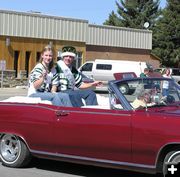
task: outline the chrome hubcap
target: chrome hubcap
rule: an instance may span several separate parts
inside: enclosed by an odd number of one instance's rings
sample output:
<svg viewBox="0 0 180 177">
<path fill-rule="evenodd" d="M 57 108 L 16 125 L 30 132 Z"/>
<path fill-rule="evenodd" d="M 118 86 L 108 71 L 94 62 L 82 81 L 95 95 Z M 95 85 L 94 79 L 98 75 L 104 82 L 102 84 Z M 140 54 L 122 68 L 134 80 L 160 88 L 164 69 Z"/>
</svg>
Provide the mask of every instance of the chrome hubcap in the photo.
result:
<svg viewBox="0 0 180 177">
<path fill-rule="evenodd" d="M 20 141 L 18 140 L 16 136 L 8 134 L 6 135 L 4 135 L 1 140 L 0 146 L 1 156 L 5 161 L 10 162 L 14 162 L 18 157 L 20 153 L 21 149 Z"/>
<path fill-rule="evenodd" d="M 121 92 L 124 93 L 126 92 L 126 88 L 122 86 L 123 87 L 120 87 Z"/>
<path fill-rule="evenodd" d="M 180 161 L 180 151 L 176 151 L 178 152 L 173 153 L 169 158 L 167 162 L 168 163 L 179 163 Z"/>
</svg>

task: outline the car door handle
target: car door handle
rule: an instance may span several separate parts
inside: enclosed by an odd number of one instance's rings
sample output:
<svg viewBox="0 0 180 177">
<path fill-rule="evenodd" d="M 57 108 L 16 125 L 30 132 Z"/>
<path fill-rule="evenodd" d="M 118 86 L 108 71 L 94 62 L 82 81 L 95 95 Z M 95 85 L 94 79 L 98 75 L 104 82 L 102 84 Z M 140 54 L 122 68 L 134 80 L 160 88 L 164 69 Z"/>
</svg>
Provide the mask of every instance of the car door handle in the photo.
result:
<svg viewBox="0 0 180 177">
<path fill-rule="evenodd" d="M 69 112 L 65 111 L 60 110 L 62 111 L 58 110 L 56 111 L 55 112 L 55 113 L 57 117 L 61 116 L 65 116 L 69 115 Z"/>
</svg>

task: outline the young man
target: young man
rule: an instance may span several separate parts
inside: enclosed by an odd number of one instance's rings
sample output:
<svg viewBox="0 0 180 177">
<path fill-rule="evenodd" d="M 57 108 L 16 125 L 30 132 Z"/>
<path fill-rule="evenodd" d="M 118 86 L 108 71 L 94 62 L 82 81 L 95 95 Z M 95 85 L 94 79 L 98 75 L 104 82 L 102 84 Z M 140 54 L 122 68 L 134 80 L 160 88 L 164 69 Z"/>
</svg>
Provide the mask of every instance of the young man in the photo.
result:
<svg viewBox="0 0 180 177">
<path fill-rule="evenodd" d="M 91 83 L 86 83 L 82 82 L 82 77 L 80 73 L 76 68 L 72 66 L 72 64 L 76 57 L 76 50 L 74 47 L 70 46 L 65 46 L 64 48 L 63 46 L 61 57 L 62 59 L 57 62 L 57 66 L 56 68 L 59 75 L 59 82 L 60 84 L 58 88 L 58 91 L 64 92 L 69 94 L 72 104 L 76 107 L 80 107 L 84 105 L 82 101 L 84 98 L 86 105 L 97 105 L 97 101 L 96 94 L 90 89 L 92 86 L 96 86 L 102 84 L 100 81 L 95 81 Z"/>
</svg>

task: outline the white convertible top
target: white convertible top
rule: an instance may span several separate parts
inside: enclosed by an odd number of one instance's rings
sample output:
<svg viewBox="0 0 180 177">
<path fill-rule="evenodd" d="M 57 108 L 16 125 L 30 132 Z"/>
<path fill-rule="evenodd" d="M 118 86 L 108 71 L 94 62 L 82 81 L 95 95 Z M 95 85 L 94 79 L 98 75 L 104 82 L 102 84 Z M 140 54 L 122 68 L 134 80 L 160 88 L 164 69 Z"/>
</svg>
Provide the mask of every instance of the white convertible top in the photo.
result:
<svg viewBox="0 0 180 177">
<path fill-rule="evenodd" d="M 48 104 L 52 104 L 51 101 L 45 100 L 41 100 L 41 98 L 39 97 L 35 97 L 21 96 L 12 96 L 14 97 L 10 97 L 4 100 L 0 101 L 1 102 L 6 102 L 21 103 L 32 103 L 36 104 L 39 103 Z"/>
<path fill-rule="evenodd" d="M 13 96 L 1 101 L 0 102 L 4 102 L 19 103 L 29 103 L 36 104 L 40 103 L 44 104 L 48 104 L 52 105 L 52 102 L 47 100 L 43 100 L 39 97 L 35 97 L 21 96 Z M 109 102 L 109 98 L 105 96 L 99 95 L 101 94 L 96 94 L 98 103 L 98 105 L 85 105 L 81 107 L 85 108 L 89 108 L 106 109 L 110 109 Z M 84 100 L 82 100 L 84 104 L 85 104 Z"/>
</svg>

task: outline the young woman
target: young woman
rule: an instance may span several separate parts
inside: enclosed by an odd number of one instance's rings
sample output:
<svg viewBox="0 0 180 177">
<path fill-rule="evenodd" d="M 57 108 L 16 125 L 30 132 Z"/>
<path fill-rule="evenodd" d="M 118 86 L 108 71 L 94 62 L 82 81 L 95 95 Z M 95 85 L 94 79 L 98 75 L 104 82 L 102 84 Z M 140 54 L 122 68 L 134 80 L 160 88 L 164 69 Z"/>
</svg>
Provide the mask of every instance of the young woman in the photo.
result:
<svg viewBox="0 0 180 177">
<path fill-rule="evenodd" d="M 59 81 L 58 80 L 58 75 L 55 68 L 54 69 L 53 54 L 53 49 L 51 45 L 46 45 L 41 53 L 41 57 L 39 62 L 33 69 L 30 74 L 29 82 L 28 95 L 30 97 L 39 97 L 43 100 L 47 100 L 51 101 L 53 105 L 60 106 L 72 106 L 71 102 L 67 93 L 56 92 Z"/>
<path fill-rule="evenodd" d="M 169 81 L 163 81 L 162 88 L 162 94 L 165 98 L 166 97 L 169 95 Z M 165 68 L 162 74 L 163 77 L 168 78 L 173 78 L 171 76 L 172 70 L 169 68 Z"/>
</svg>

